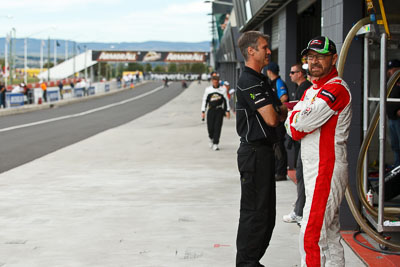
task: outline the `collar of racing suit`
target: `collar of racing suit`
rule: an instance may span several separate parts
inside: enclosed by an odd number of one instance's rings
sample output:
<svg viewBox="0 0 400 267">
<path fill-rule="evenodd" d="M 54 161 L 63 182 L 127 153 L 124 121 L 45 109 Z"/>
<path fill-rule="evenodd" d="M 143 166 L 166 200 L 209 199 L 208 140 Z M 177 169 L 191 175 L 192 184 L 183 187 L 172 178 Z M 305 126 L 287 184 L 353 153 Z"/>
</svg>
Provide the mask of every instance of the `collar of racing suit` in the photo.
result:
<svg viewBox="0 0 400 267">
<path fill-rule="evenodd" d="M 314 80 L 312 81 L 314 85 L 313 88 L 316 89 L 320 88 L 322 86 L 327 82 L 333 78 L 338 76 L 338 72 L 337 71 L 336 66 L 333 66 L 333 67 L 330 73 L 326 76 L 316 81 L 317 80 Z"/>
</svg>

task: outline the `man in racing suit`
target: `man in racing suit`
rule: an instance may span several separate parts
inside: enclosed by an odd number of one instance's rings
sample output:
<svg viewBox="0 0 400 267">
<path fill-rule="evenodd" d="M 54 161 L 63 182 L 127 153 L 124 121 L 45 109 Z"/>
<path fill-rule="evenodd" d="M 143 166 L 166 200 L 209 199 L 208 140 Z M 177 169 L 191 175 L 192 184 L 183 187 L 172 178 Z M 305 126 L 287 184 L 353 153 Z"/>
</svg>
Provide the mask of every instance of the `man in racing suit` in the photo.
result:
<svg viewBox="0 0 400 267">
<path fill-rule="evenodd" d="M 310 75 L 314 77 L 313 84 L 304 94 L 300 101 L 289 114 L 285 124 L 288 134 L 295 140 L 301 140 L 301 157 L 303 164 L 306 201 L 303 212 L 303 219 L 301 224 L 300 239 L 301 266 L 344 266 L 344 255 L 343 248 L 340 242 L 339 208 L 348 182 L 347 142 L 352 113 L 351 108 L 351 96 L 348 86 L 338 75 L 335 65 L 337 60 L 336 47 L 334 43 L 326 37 L 321 36 L 313 39 L 309 42 L 307 48 L 302 51 L 302 55 L 306 55 L 309 67 Z"/>
<path fill-rule="evenodd" d="M 222 128 L 223 120 L 225 114 L 229 120 L 230 116 L 230 112 L 229 101 L 227 95 L 226 88 L 219 85 L 219 76 L 216 72 L 212 76 L 212 85 L 206 88 L 203 96 L 201 109 L 202 113 L 201 116 L 204 121 L 205 116 L 205 112 L 208 106 L 207 119 L 207 124 L 208 134 L 210 139 L 209 146 L 215 151 L 219 150 L 218 146 Z"/>
</svg>

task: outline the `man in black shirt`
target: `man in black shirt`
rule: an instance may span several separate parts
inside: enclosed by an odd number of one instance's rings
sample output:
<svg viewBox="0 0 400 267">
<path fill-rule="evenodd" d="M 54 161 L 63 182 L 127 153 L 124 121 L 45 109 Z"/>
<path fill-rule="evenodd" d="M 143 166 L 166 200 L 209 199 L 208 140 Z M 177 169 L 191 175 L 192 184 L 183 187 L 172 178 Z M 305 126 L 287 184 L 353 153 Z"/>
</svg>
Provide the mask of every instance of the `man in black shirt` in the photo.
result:
<svg viewBox="0 0 400 267">
<path fill-rule="evenodd" d="M 237 237 L 237 245 L 236 266 L 263 266 L 259 262 L 268 247 L 275 224 L 276 210 L 275 171 L 275 162 L 273 146 L 279 139 L 275 127 L 287 117 L 287 106 L 282 105 L 276 94 L 272 90 L 265 76 L 261 74 L 262 68 L 268 64 L 271 52 L 268 46 L 269 37 L 257 31 L 250 31 L 242 34 L 238 41 L 238 45 L 245 60 L 245 67 L 238 81 L 236 94 L 237 98 L 236 109 L 237 123 L 236 127 L 241 142 L 238 151 L 238 166 L 240 174 L 241 188 L 240 216 Z"/>
<path fill-rule="evenodd" d="M 387 101 L 387 111 L 389 128 L 390 132 L 389 131 L 391 142 L 391 147 L 395 157 L 394 166 L 395 167 L 400 165 L 400 102 L 391 102 Z M 398 70 L 400 69 L 400 61 L 396 59 L 388 61 L 387 72 L 388 79 Z M 397 82 L 390 93 L 389 98 L 400 98 L 400 82 Z"/>
</svg>

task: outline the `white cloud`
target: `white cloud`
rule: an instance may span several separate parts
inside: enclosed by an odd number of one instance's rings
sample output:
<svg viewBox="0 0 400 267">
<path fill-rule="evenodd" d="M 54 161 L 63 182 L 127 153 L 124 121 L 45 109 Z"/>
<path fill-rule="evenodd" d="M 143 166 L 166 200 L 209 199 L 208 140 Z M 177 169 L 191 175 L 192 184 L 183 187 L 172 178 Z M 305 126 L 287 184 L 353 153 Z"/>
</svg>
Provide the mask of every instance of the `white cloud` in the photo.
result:
<svg viewBox="0 0 400 267">
<path fill-rule="evenodd" d="M 35 38 L 52 38 L 73 40 L 80 42 L 124 42 L 156 40 L 167 41 L 184 41 L 189 42 L 206 41 L 211 39 L 208 26 L 210 5 L 201 0 L 194 1 L 174 0 L 167 1 L 151 0 L 137 2 L 130 0 L 44 0 L 38 1 L 24 0 L 7 1 L 5 12 L 14 10 L 10 7 L 24 6 L 20 13 L 11 20 L 2 20 L 0 24 L 0 36 L 4 33 L 9 32 L 12 27 L 17 28 L 17 38 L 31 36 Z M 56 26 L 57 30 L 49 30 L 50 26 Z"/>
<path fill-rule="evenodd" d="M 18 9 L 22 8 L 26 10 L 36 10 L 39 12 L 45 12 L 43 13 L 52 12 L 65 12 L 71 9 L 74 10 L 82 8 L 88 5 L 113 4 L 113 5 L 118 4 L 119 0 L 57 0 L 42 0 L 38 1 L 32 0 L 15 0 L 11 1 L 2 1 L 1 6 L 2 10 L 8 10 Z"/>
<path fill-rule="evenodd" d="M 210 9 L 210 5 L 200 1 L 198 2 L 193 2 L 177 5 L 179 4 L 173 4 L 167 7 L 164 12 L 167 14 L 176 15 L 183 15 L 202 14 L 206 14 L 206 13 L 211 11 Z"/>
</svg>

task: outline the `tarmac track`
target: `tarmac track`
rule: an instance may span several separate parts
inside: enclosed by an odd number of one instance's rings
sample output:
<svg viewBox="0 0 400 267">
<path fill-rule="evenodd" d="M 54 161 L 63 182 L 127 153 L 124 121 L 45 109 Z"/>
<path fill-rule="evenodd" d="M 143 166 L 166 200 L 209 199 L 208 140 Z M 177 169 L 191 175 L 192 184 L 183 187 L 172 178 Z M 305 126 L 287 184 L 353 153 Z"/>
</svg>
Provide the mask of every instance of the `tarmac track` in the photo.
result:
<svg viewBox="0 0 400 267">
<path fill-rule="evenodd" d="M 168 88 L 162 88 L 162 82 L 149 82 L 130 90 L 122 91 L 118 93 L 62 106 L 20 114 L 0 117 L 0 153 L 1 157 L 0 164 L 0 173 L 7 171 L 57 150 L 107 130 L 134 120 L 160 107 L 179 95 L 183 90 L 178 82 L 171 83 Z"/>
</svg>

